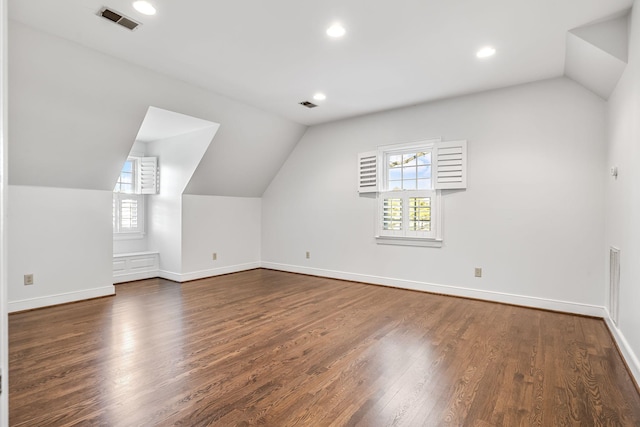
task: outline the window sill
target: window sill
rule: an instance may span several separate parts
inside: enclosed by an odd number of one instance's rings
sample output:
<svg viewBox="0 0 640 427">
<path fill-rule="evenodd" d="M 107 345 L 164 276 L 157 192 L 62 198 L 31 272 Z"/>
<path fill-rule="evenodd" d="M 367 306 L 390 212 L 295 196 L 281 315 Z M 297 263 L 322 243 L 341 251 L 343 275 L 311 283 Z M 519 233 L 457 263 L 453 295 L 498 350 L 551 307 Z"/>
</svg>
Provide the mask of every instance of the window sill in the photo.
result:
<svg viewBox="0 0 640 427">
<path fill-rule="evenodd" d="M 145 237 L 145 233 L 114 233 L 113 236 L 113 240 L 137 240 L 144 239 Z"/>
<path fill-rule="evenodd" d="M 441 239 L 412 238 L 406 237 L 397 237 L 379 236 L 375 237 L 377 245 L 378 244 L 407 246 L 430 247 L 439 248 L 443 246 L 443 240 Z"/>
</svg>

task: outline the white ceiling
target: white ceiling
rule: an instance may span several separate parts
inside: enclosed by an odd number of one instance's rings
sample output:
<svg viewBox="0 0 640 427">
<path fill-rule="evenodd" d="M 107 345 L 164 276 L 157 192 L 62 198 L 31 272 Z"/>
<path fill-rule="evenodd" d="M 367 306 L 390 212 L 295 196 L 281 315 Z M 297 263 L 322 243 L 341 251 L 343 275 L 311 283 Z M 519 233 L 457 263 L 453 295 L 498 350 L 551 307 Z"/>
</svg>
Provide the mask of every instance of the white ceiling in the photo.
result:
<svg viewBox="0 0 640 427">
<path fill-rule="evenodd" d="M 315 2 L 292 0 L 214 2 L 209 0 L 152 0 L 158 10 L 157 16 L 148 17 L 135 12 L 129 0 L 10 0 L 10 18 L 106 53 L 211 90 L 297 122 L 309 125 L 421 102 L 563 75 L 567 31 L 631 7 L 633 0 L 373 0 L 327 0 Z M 95 15 L 104 4 L 143 23 L 138 30 L 131 32 Z M 336 20 L 347 28 L 347 35 L 341 40 L 329 39 L 324 30 Z M 310 99 L 317 90 L 326 93 L 327 99 L 314 109 L 305 109 L 297 102 Z M 488 43 L 496 47 L 497 55 L 491 59 L 477 60 L 475 51 Z"/>
<path fill-rule="evenodd" d="M 149 142 L 165 139 L 196 131 L 209 127 L 217 127 L 220 125 L 213 122 L 174 112 L 158 108 L 152 106 L 149 107 L 142 124 L 136 137 L 136 141 Z"/>
</svg>

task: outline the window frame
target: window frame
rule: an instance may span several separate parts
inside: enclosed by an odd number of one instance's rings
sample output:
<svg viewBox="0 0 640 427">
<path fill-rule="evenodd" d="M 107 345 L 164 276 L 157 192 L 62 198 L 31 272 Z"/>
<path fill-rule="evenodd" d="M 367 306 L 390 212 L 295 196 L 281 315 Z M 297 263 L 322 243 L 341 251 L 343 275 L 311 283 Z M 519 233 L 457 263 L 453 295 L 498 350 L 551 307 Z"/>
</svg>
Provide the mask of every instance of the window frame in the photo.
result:
<svg viewBox="0 0 640 427">
<path fill-rule="evenodd" d="M 438 247 L 442 246 L 442 203 L 441 190 L 435 188 L 434 159 L 436 146 L 440 139 L 428 140 L 405 144 L 397 144 L 378 147 L 378 156 L 379 162 L 378 169 L 380 173 L 379 187 L 377 192 L 376 231 L 375 236 L 377 243 L 416 246 L 423 246 Z M 426 189 L 409 189 L 393 190 L 389 189 L 389 158 L 394 155 L 413 153 L 429 152 L 431 157 L 430 170 L 430 187 Z M 409 212 L 409 200 L 413 197 L 430 197 L 430 231 L 426 232 L 408 230 L 410 221 Z M 384 230 L 384 202 L 390 198 L 398 198 L 402 200 L 402 230 Z"/>
<path fill-rule="evenodd" d="M 141 157 L 135 156 L 129 156 L 126 162 L 132 162 L 132 184 L 131 182 L 132 191 L 118 191 L 115 189 L 121 185 L 122 169 L 114 188 L 113 194 L 112 217 L 113 234 L 114 240 L 141 239 L 145 237 L 145 195 L 140 193 L 139 177 L 140 163 Z M 136 218 L 137 226 L 135 229 L 129 228 L 123 229 L 122 224 L 123 202 L 128 199 L 132 199 L 136 201 L 136 207 L 137 211 Z"/>
</svg>

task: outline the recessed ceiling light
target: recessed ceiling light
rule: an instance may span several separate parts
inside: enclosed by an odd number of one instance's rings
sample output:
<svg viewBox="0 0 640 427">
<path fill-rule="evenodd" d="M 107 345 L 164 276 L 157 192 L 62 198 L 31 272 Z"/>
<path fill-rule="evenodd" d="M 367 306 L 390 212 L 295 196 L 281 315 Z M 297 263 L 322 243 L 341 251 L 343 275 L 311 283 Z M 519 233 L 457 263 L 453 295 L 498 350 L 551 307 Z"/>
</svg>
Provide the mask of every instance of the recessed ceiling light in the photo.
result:
<svg viewBox="0 0 640 427">
<path fill-rule="evenodd" d="M 136 1 L 133 3 L 133 7 L 139 12 L 146 15 L 153 15 L 157 12 L 156 11 L 155 7 L 150 3 L 146 1 L 140 0 L 142 1 Z"/>
<path fill-rule="evenodd" d="M 326 34 L 331 37 L 335 38 L 339 38 L 345 35 L 346 31 L 344 27 L 337 23 L 331 26 L 326 30 Z"/>
<path fill-rule="evenodd" d="M 490 46 L 486 46 L 479 50 L 475 55 L 479 58 L 485 58 L 493 56 L 496 52 L 496 49 Z"/>
<path fill-rule="evenodd" d="M 323 93 L 317 92 L 313 97 L 313 99 L 318 101 L 322 101 L 326 99 L 326 95 Z"/>
</svg>

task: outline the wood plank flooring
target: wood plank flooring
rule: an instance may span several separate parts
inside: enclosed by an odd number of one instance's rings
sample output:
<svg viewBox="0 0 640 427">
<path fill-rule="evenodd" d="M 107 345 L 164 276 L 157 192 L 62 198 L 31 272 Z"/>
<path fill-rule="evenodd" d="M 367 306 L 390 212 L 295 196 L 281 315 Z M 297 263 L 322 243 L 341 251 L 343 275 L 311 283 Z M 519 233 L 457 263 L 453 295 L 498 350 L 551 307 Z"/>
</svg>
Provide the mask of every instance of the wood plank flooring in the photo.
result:
<svg viewBox="0 0 640 427">
<path fill-rule="evenodd" d="M 117 296 L 10 315 L 10 424 L 14 426 L 203 426 L 208 425 L 235 426 L 640 426 L 640 398 L 602 320 L 260 269 L 182 284 L 155 279 L 116 286 Z"/>
</svg>

